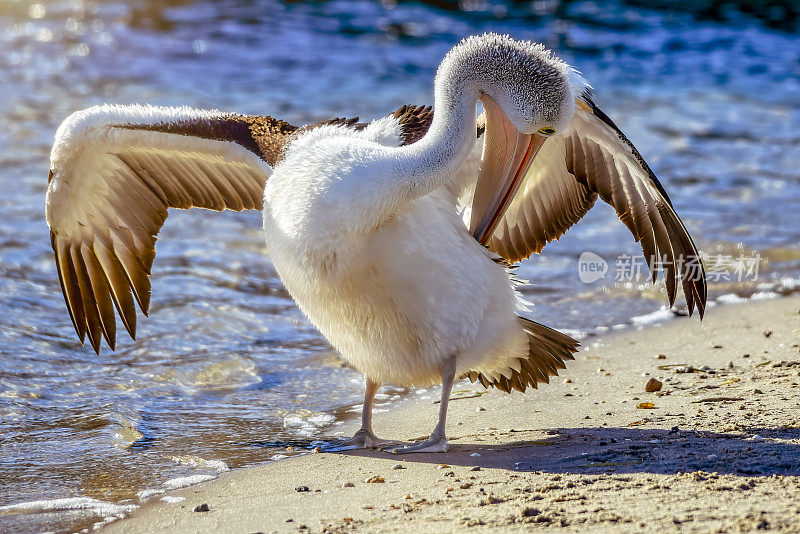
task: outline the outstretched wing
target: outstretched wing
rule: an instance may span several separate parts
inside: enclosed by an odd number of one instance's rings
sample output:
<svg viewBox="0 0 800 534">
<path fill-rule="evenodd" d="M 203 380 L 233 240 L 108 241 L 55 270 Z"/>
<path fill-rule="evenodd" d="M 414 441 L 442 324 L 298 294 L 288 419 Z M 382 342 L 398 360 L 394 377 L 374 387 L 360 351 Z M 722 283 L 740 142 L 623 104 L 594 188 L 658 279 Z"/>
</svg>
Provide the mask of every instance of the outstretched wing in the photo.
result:
<svg viewBox="0 0 800 534">
<path fill-rule="evenodd" d="M 265 182 L 280 155 L 283 144 L 297 128 L 272 118 L 181 108 L 105 105 L 78 112 L 66 119 L 58 129 L 52 151 L 46 211 L 61 288 L 76 331 L 82 342 L 87 335 L 94 350 L 99 353 L 101 335 L 114 350 L 116 333 L 115 306 L 128 333 L 135 338 L 136 321 L 135 300 L 147 315 L 150 298 L 150 272 L 155 256 L 156 237 L 166 218 L 168 208 L 204 208 L 218 211 L 262 208 Z"/>
<path fill-rule="evenodd" d="M 702 318 L 706 301 L 705 273 L 699 253 L 684 225 L 674 210 L 665 190 L 637 150 L 607 115 L 596 106 L 587 94 L 576 100 L 576 111 L 568 128 L 561 134 L 549 137 L 543 145 L 508 208 L 487 243 L 488 247 L 511 262 L 516 262 L 540 251 L 550 241 L 558 238 L 589 211 L 598 196 L 613 207 L 641 246 L 655 282 L 659 268 L 663 270 L 670 304 L 674 303 L 678 283 L 682 285 L 690 313 L 697 307 Z"/>
</svg>

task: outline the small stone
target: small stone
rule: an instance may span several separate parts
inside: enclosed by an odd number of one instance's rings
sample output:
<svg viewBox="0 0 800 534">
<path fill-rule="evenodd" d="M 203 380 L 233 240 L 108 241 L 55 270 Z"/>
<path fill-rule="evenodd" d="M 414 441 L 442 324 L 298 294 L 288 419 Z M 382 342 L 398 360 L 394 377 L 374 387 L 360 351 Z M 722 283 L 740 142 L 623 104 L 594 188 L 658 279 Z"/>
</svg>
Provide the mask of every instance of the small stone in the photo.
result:
<svg viewBox="0 0 800 534">
<path fill-rule="evenodd" d="M 442 463 L 437 466 L 438 469 L 444 469 L 451 468 L 451 466 L 447 464 Z"/>
<path fill-rule="evenodd" d="M 373 506 L 371 505 L 366 505 L 362 506 L 362 509 L 368 510 L 372 510 L 373 508 Z"/>
<path fill-rule="evenodd" d="M 666 359 L 666 355 L 664 354 L 659 354 L 655 356 L 655 359 Z"/>
<path fill-rule="evenodd" d="M 401 464 L 396 464 L 391 468 L 394 470 L 407 469 Z"/>
<path fill-rule="evenodd" d="M 646 383 L 644 388 L 646 392 L 653 392 L 660 391 L 663 385 L 662 382 L 654 378 L 650 378 Z"/>
<path fill-rule="evenodd" d="M 194 512 L 209 512 L 210 510 L 209 505 L 204 503 L 194 508 Z"/>
<path fill-rule="evenodd" d="M 376 475 L 365 479 L 364 483 L 384 483 L 385 481 L 384 477 L 383 477 Z"/>
<path fill-rule="evenodd" d="M 564 381 L 564 383 L 571 383 L 573 382 L 572 379 L 568 378 L 565 378 Z"/>
<path fill-rule="evenodd" d="M 482 470 L 481 467 L 477 466 L 474 467 L 469 470 L 472 471 L 480 471 Z"/>
<path fill-rule="evenodd" d="M 746 353 L 741 356 L 744 358 L 749 358 L 750 356 L 750 354 L 748 353 Z"/>
<path fill-rule="evenodd" d="M 655 407 L 654 403 L 650 402 L 642 402 L 637 405 L 638 410 L 639 409 L 654 409 Z"/>
<path fill-rule="evenodd" d="M 352 482 L 345 482 L 342 484 L 342 488 L 355 487 L 355 484 Z"/>
<path fill-rule="evenodd" d="M 767 330 L 763 332 L 763 334 L 765 338 L 769 338 L 773 333 L 773 331 L 769 330 Z"/>
<path fill-rule="evenodd" d="M 294 521 L 292 518 L 287 518 L 285 522 L 290 523 Z"/>
<path fill-rule="evenodd" d="M 763 394 L 763 390 L 762 392 L 761 390 L 756 388 L 756 389 L 753 390 L 753 394 Z"/>
<path fill-rule="evenodd" d="M 713 343 L 712 348 L 717 349 L 721 349 L 724 347 L 720 344 L 714 344 Z"/>
<path fill-rule="evenodd" d="M 486 411 L 487 410 L 483 407 L 477 407 L 475 411 L 478 412 Z"/>
<path fill-rule="evenodd" d="M 297 486 L 299 487 L 295 487 L 295 491 L 300 492 L 309 492 L 310 490 L 308 486 Z"/>
</svg>

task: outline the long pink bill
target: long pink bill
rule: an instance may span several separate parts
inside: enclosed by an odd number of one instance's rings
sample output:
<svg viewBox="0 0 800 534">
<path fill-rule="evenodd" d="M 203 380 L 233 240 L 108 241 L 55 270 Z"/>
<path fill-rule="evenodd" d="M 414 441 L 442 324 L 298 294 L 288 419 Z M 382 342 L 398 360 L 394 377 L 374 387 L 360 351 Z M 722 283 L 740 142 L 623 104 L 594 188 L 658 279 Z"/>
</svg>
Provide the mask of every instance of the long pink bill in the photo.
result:
<svg viewBox="0 0 800 534">
<path fill-rule="evenodd" d="M 481 167 L 473 200 L 470 224 L 470 230 L 478 241 L 486 245 L 518 190 L 536 155 L 547 137 L 536 134 L 524 134 L 519 132 L 496 102 L 484 94 L 482 101 L 486 116 L 486 129 Z"/>
</svg>

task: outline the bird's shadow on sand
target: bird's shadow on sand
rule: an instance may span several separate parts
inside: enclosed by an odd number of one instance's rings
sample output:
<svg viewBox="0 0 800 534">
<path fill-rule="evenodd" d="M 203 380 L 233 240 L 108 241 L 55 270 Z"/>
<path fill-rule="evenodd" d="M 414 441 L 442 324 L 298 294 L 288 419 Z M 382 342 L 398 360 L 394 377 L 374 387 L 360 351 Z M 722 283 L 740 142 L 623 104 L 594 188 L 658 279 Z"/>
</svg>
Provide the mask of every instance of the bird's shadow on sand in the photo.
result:
<svg viewBox="0 0 800 534">
<path fill-rule="evenodd" d="M 544 439 L 516 441 L 469 443 L 470 436 L 452 442 L 448 453 L 394 455 L 376 450 L 358 449 L 339 452 L 347 455 L 382 458 L 395 458 L 399 461 L 419 463 L 444 464 L 455 466 L 505 469 L 516 472 L 541 471 L 551 473 L 598 474 L 607 473 L 638 473 L 671 474 L 683 472 L 703 471 L 744 476 L 779 475 L 800 475 L 800 428 L 779 429 L 775 428 L 750 428 L 734 433 L 686 430 L 642 429 L 601 427 L 597 428 L 567 428 L 553 429 Z"/>
</svg>

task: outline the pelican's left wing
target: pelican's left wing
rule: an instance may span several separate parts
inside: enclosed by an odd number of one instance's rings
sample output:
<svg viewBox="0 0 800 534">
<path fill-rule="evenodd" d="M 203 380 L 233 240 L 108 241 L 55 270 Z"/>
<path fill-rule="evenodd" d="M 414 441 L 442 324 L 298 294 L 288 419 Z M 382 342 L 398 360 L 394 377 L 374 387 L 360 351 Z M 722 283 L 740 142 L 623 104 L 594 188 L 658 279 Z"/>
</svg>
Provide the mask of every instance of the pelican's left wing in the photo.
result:
<svg viewBox="0 0 800 534">
<path fill-rule="evenodd" d="M 193 109 L 144 106 L 106 106 L 92 108 L 70 115 L 58 129 L 52 151 L 46 203 L 46 216 L 63 294 L 76 331 L 82 342 L 87 334 L 95 351 L 99 351 L 101 334 L 113 350 L 115 343 L 115 306 L 129 334 L 135 336 L 136 317 L 134 297 L 144 314 L 148 311 L 150 296 L 149 274 L 154 258 L 156 237 L 167 216 L 167 208 L 226 210 L 262 209 L 265 182 L 280 154 L 283 145 L 296 128 L 276 119 Z"/>
<path fill-rule="evenodd" d="M 697 307 L 702 318 L 706 300 L 705 272 L 697 249 L 684 225 L 674 210 L 665 190 L 637 150 L 605 113 L 603 113 L 586 94 L 576 100 L 576 112 L 565 132 L 547 138 L 497 225 L 485 243 L 490 249 L 513 263 L 540 251 L 550 241 L 558 238 L 587 213 L 598 196 L 615 208 L 618 216 L 640 243 L 654 281 L 659 270 L 663 268 L 670 305 L 674 303 L 678 283 L 682 285 L 690 313 Z"/>
</svg>

